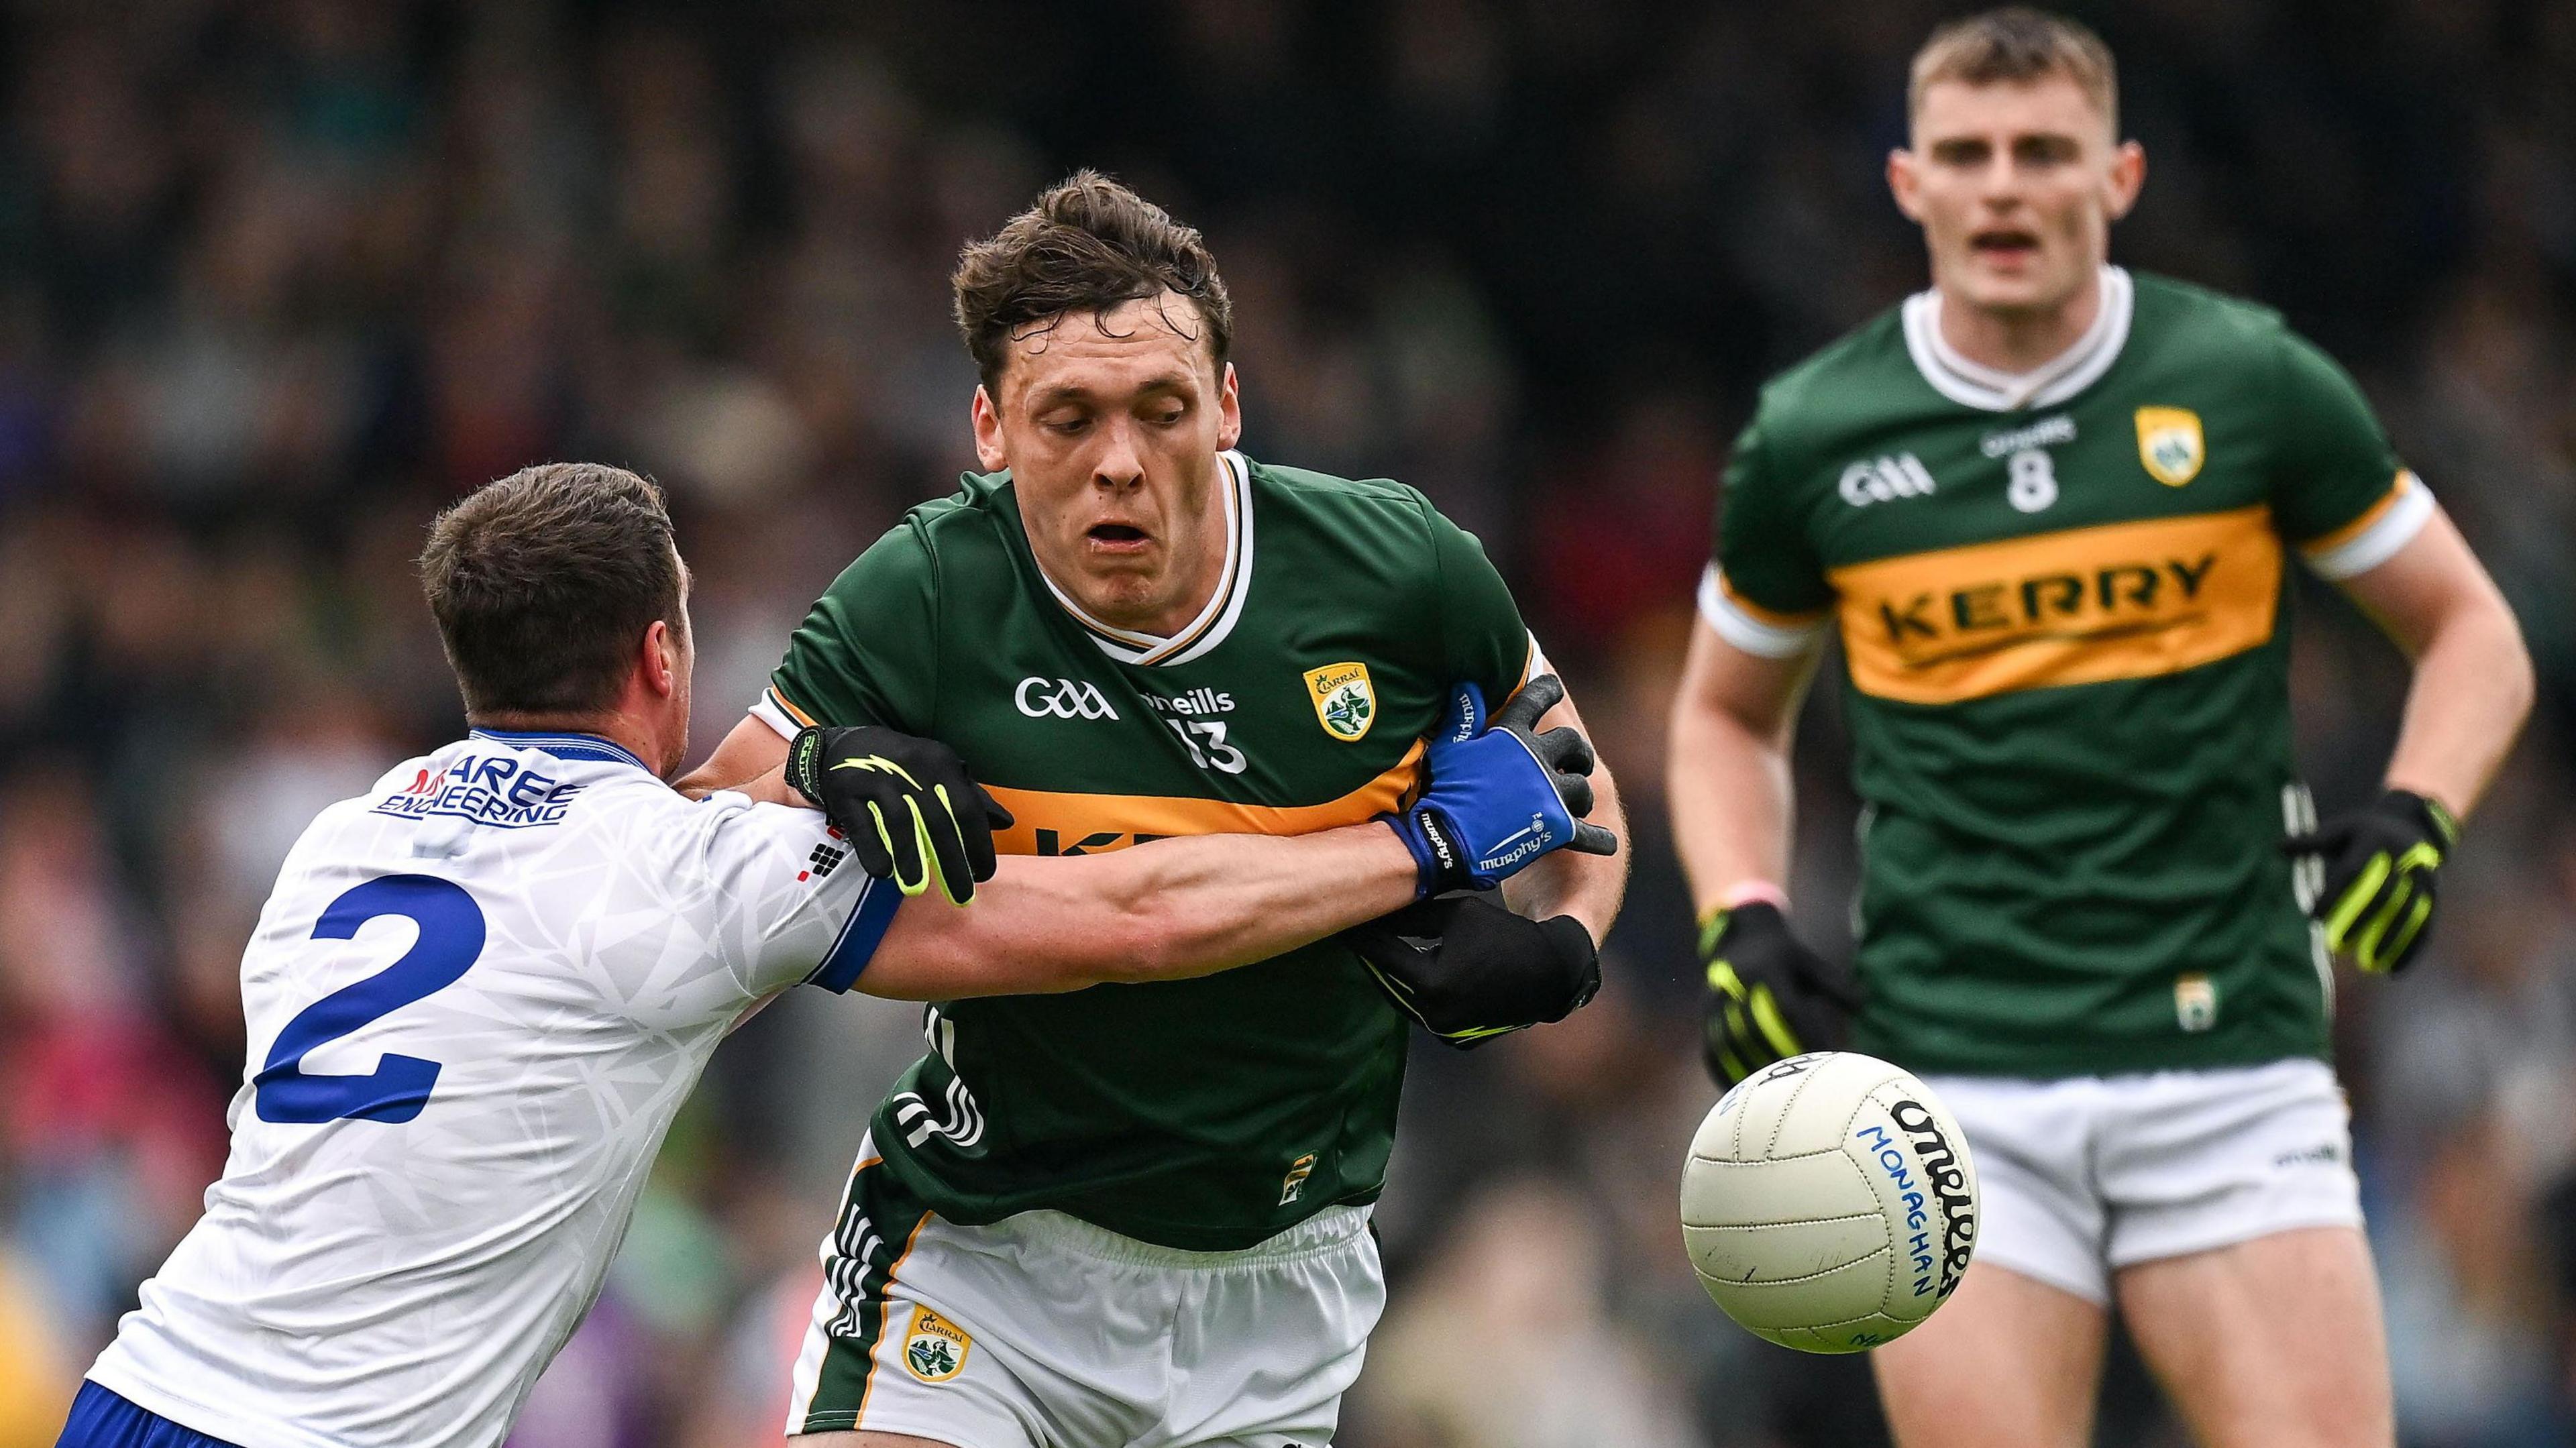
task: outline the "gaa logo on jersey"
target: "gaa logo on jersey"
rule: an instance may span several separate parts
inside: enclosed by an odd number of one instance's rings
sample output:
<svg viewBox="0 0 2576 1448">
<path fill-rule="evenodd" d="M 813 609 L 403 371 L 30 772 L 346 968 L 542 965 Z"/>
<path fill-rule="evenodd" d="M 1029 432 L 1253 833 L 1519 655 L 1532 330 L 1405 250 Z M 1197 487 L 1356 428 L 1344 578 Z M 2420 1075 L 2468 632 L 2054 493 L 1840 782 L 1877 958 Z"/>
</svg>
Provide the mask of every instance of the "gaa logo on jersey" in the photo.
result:
<svg viewBox="0 0 2576 1448">
<path fill-rule="evenodd" d="M 903 1352 L 903 1366 L 913 1377 L 926 1383 L 942 1383 L 952 1380 L 962 1372 L 971 1344 L 970 1335 L 926 1306 L 916 1305 L 909 1334 Z"/>
<path fill-rule="evenodd" d="M 2138 407 L 2135 416 L 2141 462 L 2150 475 L 2167 486 L 2180 487 L 2193 480 L 2205 461 L 2205 441 L 2200 417 L 2189 409 L 2155 406 Z"/>
<path fill-rule="evenodd" d="M 1366 665 L 1358 662 L 1345 662 L 1307 671 L 1303 676 L 1324 731 L 1343 742 L 1355 742 L 1363 738 L 1373 725 L 1376 709 L 1373 687 Z"/>
</svg>

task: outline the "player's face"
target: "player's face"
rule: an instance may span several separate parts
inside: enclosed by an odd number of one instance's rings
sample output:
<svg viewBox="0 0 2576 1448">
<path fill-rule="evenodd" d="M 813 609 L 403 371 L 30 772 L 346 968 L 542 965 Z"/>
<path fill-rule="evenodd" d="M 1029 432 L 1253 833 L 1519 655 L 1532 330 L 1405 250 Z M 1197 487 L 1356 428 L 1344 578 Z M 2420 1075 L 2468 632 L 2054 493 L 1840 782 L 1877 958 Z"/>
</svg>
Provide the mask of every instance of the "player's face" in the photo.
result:
<svg viewBox="0 0 2576 1448">
<path fill-rule="evenodd" d="M 1216 455 L 1239 440 L 1240 418 L 1233 368 L 1214 364 L 1195 302 L 1167 294 L 1120 305 L 1109 312 L 1068 314 L 1051 327 L 1015 341 L 1000 378 L 998 399 L 979 387 L 974 406 L 975 442 L 986 470 L 1010 469 L 1031 547 L 1051 578 L 1105 623 L 1163 633 L 1181 627 L 1213 591 L 1223 564 L 1226 525 Z"/>
<path fill-rule="evenodd" d="M 1945 295 L 1979 310 L 2042 313 L 2066 305 L 2107 256 L 2109 226 L 2132 206 L 2144 177 L 2143 153 L 2135 143 L 2115 144 L 2108 121 L 2071 77 L 2048 75 L 2027 83 L 1936 82 L 1925 89 L 1912 128 L 1912 145 L 1890 155 L 1889 180 L 1901 210 L 1924 228 L 1934 281 Z"/>
</svg>

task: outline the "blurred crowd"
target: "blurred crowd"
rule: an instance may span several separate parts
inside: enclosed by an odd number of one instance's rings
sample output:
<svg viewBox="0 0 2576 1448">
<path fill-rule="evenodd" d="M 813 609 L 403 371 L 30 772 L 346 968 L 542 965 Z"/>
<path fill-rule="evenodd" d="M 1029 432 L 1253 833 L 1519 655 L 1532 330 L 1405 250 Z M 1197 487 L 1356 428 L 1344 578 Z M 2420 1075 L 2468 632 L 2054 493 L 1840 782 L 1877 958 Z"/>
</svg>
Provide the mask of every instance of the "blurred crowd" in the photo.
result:
<svg viewBox="0 0 2576 1448">
<path fill-rule="evenodd" d="M 50 1444 L 73 1383 L 219 1171 L 244 1046 L 235 966 L 276 864 L 311 812 L 462 725 L 409 563 L 440 503 L 532 460 L 583 456 L 643 467 L 672 488 L 699 588 L 701 738 L 721 736 L 838 565 L 967 465 L 971 370 L 945 315 L 953 254 L 1079 163 L 1110 169 L 1207 229 L 1237 302 L 1250 453 L 1416 484 L 1487 541 L 1580 698 L 1637 823 L 1637 879 L 1598 1003 L 1569 1022 L 1468 1055 L 1419 1054 L 1382 1224 L 1396 1295 L 1340 1439 L 1347 1448 L 1791 1448 L 1879 1441 L 1864 1367 L 1755 1344 L 1698 1296 L 1673 1225 L 1681 1148 L 1714 1094 L 1698 1067 L 1688 909 L 1662 827 L 1663 721 L 1727 444 L 1761 378 L 1921 285 L 1920 245 L 1883 196 L 1881 157 L 1903 134 L 1903 62 L 1944 7 L 1915 2 L 1743 6 L 1616 0 L 626 5 L 489 0 L 14 0 L 0 7 L 0 1448 Z M 2339 1035 L 2387 1293 L 2406 1442 L 2426 1448 L 2534 1448 L 2576 1436 L 2576 89 L 2576 6 L 2546 0 L 2085 4 L 2122 58 L 2126 129 L 2148 145 L 2151 181 L 2115 256 L 2271 302 L 2349 364 L 2516 603 L 2543 671 L 2543 712 L 2457 858 L 2431 957 L 2400 982 L 2346 982 Z M 745 1448 L 775 1440 L 831 1203 L 878 1090 L 919 1048 L 908 1008 L 800 999 L 742 1031 L 675 1132 L 598 1312 L 541 1387 L 516 1440 L 526 1448 Z M 2335 598 L 2309 589 L 2295 667 L 2302 761 L 2329 809 L 2372 791 L 2406 683 L 2401 660 Z M 1813 938 L 1844 945 L 1851 805 L 1829 696 L 1802 732 L 1798 916 Z M 2181 1442 L 2127 1358 L 2107 1388 L 2103 1443 Z"/>
</svg>

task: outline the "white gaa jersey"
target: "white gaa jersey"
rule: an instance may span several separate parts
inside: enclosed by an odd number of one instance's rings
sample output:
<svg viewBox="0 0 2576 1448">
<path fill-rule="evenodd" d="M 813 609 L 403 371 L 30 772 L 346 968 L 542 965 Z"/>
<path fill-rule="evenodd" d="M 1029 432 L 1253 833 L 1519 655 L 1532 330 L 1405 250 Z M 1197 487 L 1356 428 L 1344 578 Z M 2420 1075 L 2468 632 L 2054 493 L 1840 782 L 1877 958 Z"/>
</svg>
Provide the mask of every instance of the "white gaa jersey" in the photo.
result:
<svg viewBox="0 0 2576 1448">
<path fill-rule="evenodd" d="M 720 794 L 692 803 L 619 747 L 594 737 L 481 732 L 388 773 L 371 794 L 325 809 L 289 855 L 242 961 L 248 1068 L 230 1108 L 231 1156 L 199 1222 L 153 1279 L 88 1377 L 153 1412 L 244 1448 L 478 1448 L 501 1443 L 531 1386 L 592 1304 L 666 1130 L 728 1027 L 758 998 L 804 981 L 846 991 L 891 923 L 900 893 L 866 876 L 818 814 Z"/>
</svg>

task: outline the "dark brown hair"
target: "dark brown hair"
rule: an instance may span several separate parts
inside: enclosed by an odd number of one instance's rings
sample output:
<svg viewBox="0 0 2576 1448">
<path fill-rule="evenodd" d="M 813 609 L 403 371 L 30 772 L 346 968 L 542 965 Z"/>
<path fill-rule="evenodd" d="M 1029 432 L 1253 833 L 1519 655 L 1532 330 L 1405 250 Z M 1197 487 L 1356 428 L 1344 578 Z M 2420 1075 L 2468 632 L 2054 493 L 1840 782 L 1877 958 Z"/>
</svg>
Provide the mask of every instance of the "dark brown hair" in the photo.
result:
<svg viewBox="0 0 2576 1448">
<path fill-rule="evenodd" d="M 425 593 L 469 714 L 591 714 L 612 707 L 641 637 L 657 619 L 680 632 L 682 576 L 664 496 L 656 483 L 624 469 L 589 462 L 535 465 L 482 487 L 439 514 L 419 563 Z"/>
<path fill-rule="evenodd" d="M 1014 217 L 992 238 L 967 245 L 952 278 L 955 319 L 986 389 L 998 399 L 999 381 L 1011 341 L 1052 327 L 1072 313 L 1104 313 L 1125 302 L 1173 292 L 1196 303 L 1211 357 L 1221 370 L 1232 339 L 1229 295 L 1200 234 L 1120 183 L 1085 168 L 1040 195 L 1030 209 Z"/>
<path fill-rule="evenodd" d="M 2075 81 L 2117 136 L 2117 79 L 2113 55 L 2096 32 L 2072 19 L 2025 6 L 2010 6 L 1954 20 L 1937 27 L 1912 61 L 1908 94 L 1908 117 L 1918 114 L 1924 91 L 1937 81 L 1956 80 L 1973 86 L 2030 82 L 2054 73 Z"/>
</svg>

